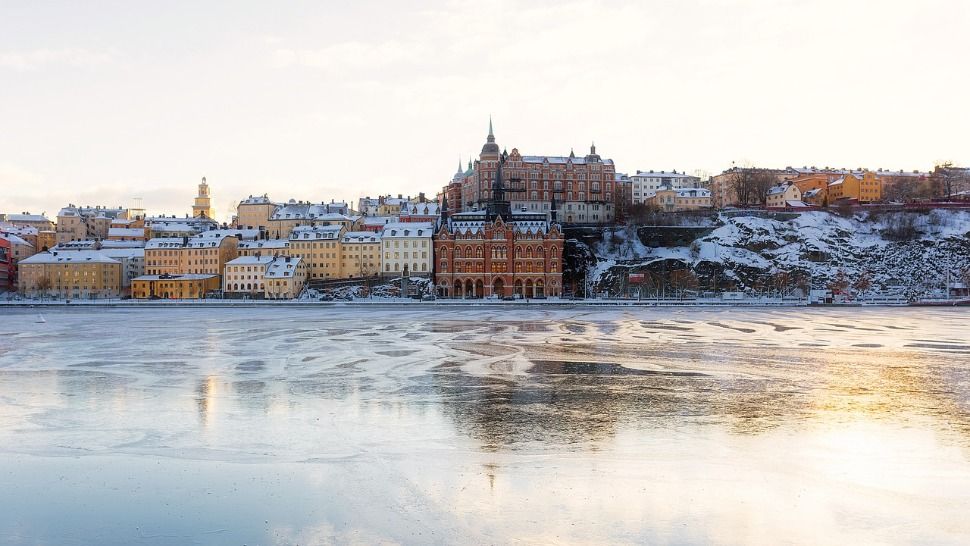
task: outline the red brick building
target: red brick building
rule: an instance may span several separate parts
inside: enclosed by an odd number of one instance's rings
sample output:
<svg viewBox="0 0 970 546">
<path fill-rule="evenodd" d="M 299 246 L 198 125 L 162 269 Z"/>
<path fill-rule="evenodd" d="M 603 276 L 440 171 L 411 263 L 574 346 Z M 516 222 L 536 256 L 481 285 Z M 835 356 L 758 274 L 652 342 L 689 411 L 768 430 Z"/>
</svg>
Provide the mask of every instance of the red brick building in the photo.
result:
<svg viewBox="0 0 970 546">
<path fill-rule="evenodd" d="M 442 226 L 434 239 L 435 251 L 435 282 L 438 297 L 469 298 L 521 296 L 526 298 L 560 296 L 562 292 L 562 255 L 564 238 L 557 224 L 549 222 L 546 213 L 512 212 L 508 221 L 501 215 L 490 215 L 485 210 L 452 214 Z"/>
<path fill-rule="evenodd" d="M 579 157 L 570 151 L 569 156 L 523 156 L 515 147 L 508 153 L 501 152 L 494 136 L 490 122 L 489 133 L 479 158 L 469 170 L 457 172 L 450 183 L 443 188 L 441 195 L 447 199 L 448 209 L 454 213 L 481 209 L 493 199 L 492 184 L 500 162 L 503 175 L 503 182 L 512 210 L 526 210 L 530 212 L 550 212 L 549 205 L 554 200 L 560 203 L 558 220 L 567 224 L 590 224 L 599 225 L 612 224 L 615 220 L 615 166 L 611 159 L 603 159 L 597 154 L 595 145 L 591 146 L 589 155 Z"/>
</svg>

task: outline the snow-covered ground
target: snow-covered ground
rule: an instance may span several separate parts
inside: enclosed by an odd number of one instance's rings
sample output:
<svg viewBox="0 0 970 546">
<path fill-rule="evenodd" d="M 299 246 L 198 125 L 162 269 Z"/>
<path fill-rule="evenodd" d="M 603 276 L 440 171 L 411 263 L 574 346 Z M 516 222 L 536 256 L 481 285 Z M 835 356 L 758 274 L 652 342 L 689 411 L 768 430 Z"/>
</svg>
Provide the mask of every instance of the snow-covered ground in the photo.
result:
<svg viewBox="0 0 970 546">
<path fill-rule="evenodd" d="M 970 502 L 970 350 L 966 334 L 966 309 L 768 309 L 524 308 L 512 313 L 500 308 L 306 306 L 251 309 L 60 308 L 41 311 L 19 308 L 0 309 L 0 544 L 327 544 L 331 543 L 592 544 L 697 543 L 797 544 L 840 543 L 966 543 L 970 524 L 964 514 Z"/>
<path fill-rule="evenodd" d="M 679 262 L 703 274 L 704 268 L 716 270 L 722 279 L 734 279 L 741 290 L 780 272 L 806 274 L 816 288 L 823 287 L 842 270 L 851 280 L 863 274 L 870 278 L 875 291 L 901 291 L 911 294 L 924 293 L 944 285 L 949 271 L 951 282 L 970 267 L 970 211 L 936 211 L 928 214 L 903 213 L 869 214 L 865 213 L 849 218 L 823 212 L 808 212 L 783 220 L 752 216 L 724 217 L 722 225 L 689 246 L 664 248 L 645 247 L 631 228 L 623 230 L 592 247 L 598 261 L 590 271 L 590 279 L 595 283 L 606 280 L 618 271 L 644 269 L 666 261 Z"/>
</svg>

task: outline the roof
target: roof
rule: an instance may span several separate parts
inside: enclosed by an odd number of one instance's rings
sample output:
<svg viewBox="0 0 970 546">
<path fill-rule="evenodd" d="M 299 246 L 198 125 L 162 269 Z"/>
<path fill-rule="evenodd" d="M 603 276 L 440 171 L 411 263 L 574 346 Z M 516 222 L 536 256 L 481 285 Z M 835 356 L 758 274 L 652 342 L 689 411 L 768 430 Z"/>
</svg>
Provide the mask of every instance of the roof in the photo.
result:
<svg viewBox="0 0 970 546">
<path fill-rule="evenodd" d="M 270 200 L 266 194 L 260 196 L 254 196 L 250 195 L 247 199 L 240 201 L 239 205 L 244 205 L 251 204 L 249 205 L 262 204 L 266 204 L 277 205 Z"/>
<path fill-rule="evenodd" d="M 141 281 L 164 280 L 180 281 L 201 280 L 214 278 L 217 276 L 213 274 L 174 274 L 168 275 L 162 274 L 164 275 L 142 275 L 131 280 L 134 281 Z"/>
<path fill-rule="evenodd" d="M 42 215 L 32 214 L 6 214 L 6 221 L 13 223 L 18 222 L 49 222 L 51 221 Z"/>
<path fill-rule="evenodd" d="M 269 220 L 315 219 L 313 220 L 350 220 L 345 216 L 339 213 L 340 210 L 346 210 L 347 205 L 343 203 L 324 203 L 320 204 L 302 203 L 295 202 L 291 198 L 290 202 L 278 207 Z"/>
<path fill-rule="evenodd" d="M 345 228 L 340 225 L 320 225 L 318 226 L 298 226 L 293 229 L 290 234 L 290 240 L 303 240 L 326 239 L 336 239 L 341 231 Z"/>
<path fill-rule="evenodd" d="M 805 207 L 809 206 L 807 204 L 800 200 L 786 200 L 786 206 L 796 208 Z"/>
<path fill-rule="evenodd" d="M 382 238 L 411 238 L 426 237 L 430 238 L 433 234 L 434 228 L 432 223 L 391 223 L 384 226 L 382 234 Z"/>
<path fill-rule="evenodd" d="M 225 263 L 226 266 L 232 265 L 236 266 L 243 265 L 264 265 L 274 260 L 274 256 L 241 256 Z"/>
<path fill-rule="evenodd" d="M 198 234 L 198 238 L 212 238 L 233 237 L 238 236 L 242 239 L 254 240 L 258 238 L 261 233 L 259 229 L 218 229 L 214 230 L 204 231 Z"/>
<path fill-rule="evenodd" d="M 266 240 L 242 241 L 238 244 L 238 249 L 283 249 L 289 247 L 289 239 L 268 239 Z"/>
<path fill-rule="evenodd" d="M 768 195 L 773 195 L 784 194 L 788 189 L 792 187 L 796 187 L 797 186 L 781 185 L 777 185 L 779 186 L 774 186 L 769 189 Z"/>
<path fill-rule="evenodd" d="M 219 237 L 209 237 L 205 238 L 199 236 L 186 239 L 174 237 L 162 238 L 153 238 L 148 240 L 145 245 L 145 249 L 174 248 L 202 248 L 219 247 L 225 240 L 234 238 L 225 236 Z"/>
<path fill-rule="evenodd" d="M 120 264 L 120 262 L 106 256 L 99 251 L 83 250 L 74 250 L 72 251 L 64 251 L 42 252 L 20 261 L 21 264 L 48 264 L 71 263 L 91 263 Z"/>
<path fill-rule="evenodd" d="M 145 246 L 145 240 L 140 240 L 129 241 L 111 240 L 105 240 L 101 241 L 101 249 L 143 249 Z"/>
<path fill-rule="evenodd" d="M 698 177 L 684 173 L 657 171 L 642 171 L 638 170 L 636 174 L 629 175 L 630 178 L 682 178 L 700 179 Z"/>
<path fill-rule="evenodd" d="M 409 203 L 407 207 L 403 207 L 401 211 L 401 216 L 421 215 L 422 216 L 440 216 L 440 208 L 439 204 L 431 202 L 426 202 L 424 203 Z"/>
<path fill-rule="evenodd" d="M 393 216 L 364 216 L 363 221 L 364 225 L 384 225 L 390 223 L 397 223 L 398 218 Z"/>
<path fill-rule="evenodd" d="M 380 242 L 382 237 L 380 233 L 365 231 L 357 231 L 353 232 L 349 232 L 345 233 L 341 240 L 344 243 L 359 243 Z"/>
<path fill-rule="evenodd" d="M 278 257 L 268 265 L 264 273 L 264 278 L 289 278 L 293 277 L 301 261 L 301 257 Z"/>
<path fill-rule="evenodd" d="M 588 163 L 585 157 L 552 156 L 522 156 L 522 161 L 525 163 L 543 163 L 547 162 L 550 164 L 565 164 L 569 163 L 582 165 Z M 607 165 L 612 165 L 613 161 L 610 159 L 605 159 L 594 163 L 597 163 Z"/>
<path fill-rule="evenodd" d="M 135 228 L 115 228 L 113 227 L 108 229 L 108 237 L 144 237 L 145 233 L 145 229 Z"/>
</svg>

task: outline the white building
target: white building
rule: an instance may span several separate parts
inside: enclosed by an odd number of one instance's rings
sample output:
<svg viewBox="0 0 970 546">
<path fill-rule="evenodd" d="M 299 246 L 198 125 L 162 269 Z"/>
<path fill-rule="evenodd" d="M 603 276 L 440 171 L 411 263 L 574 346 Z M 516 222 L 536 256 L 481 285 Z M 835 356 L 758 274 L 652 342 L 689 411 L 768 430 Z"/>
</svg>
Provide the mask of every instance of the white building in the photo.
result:
<svg viewBox="0 0 970 546">
<path fill-rule="evenodd" d="M 385 225 L 381 235 L 382 247 L 382 276 L 388 277 L 401 276 L 430 276 L 432 272 L 433 261 L 432 238 L 434 227 L 432 223 L 394 223 Z"/>
<path fill-rule="evenodd" d="M 684 173 L 660 171 L 642 171 L 638 170 L 636 174 L 629 176 L 631 187 L 632 204 L 644 203 L 647 197 L 654 195 L 656 191 L 665 188 L 672 189 L 701 188 L 701 178 Z"/>
<path fill-rule="evenodd" d="M 226 263 L 223 278 L 223 291 L 226 296 L 240 295 L 257 296 L 262 296 L 264 292 L 264 278 L 266 266 L 274 260 L 274 256 L 241 256 Z"/>
</svg>

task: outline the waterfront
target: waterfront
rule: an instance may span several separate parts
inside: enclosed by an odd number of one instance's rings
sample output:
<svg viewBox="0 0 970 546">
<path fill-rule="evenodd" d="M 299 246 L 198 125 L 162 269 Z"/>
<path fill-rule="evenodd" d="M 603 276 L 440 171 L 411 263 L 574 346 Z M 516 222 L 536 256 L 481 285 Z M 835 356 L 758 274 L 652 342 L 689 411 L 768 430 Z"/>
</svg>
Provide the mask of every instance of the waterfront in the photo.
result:
<svg viewBox="0 0 970 546">
<path fill-rule="evenodd" d="M 248 309 L 56 308 L 39 310 L 7 307 L 0 314 L 0 543 L 104 544 L 489 543 L 967 543 L 970 525 L 962 516 L 970 507 L 970 347 L 966 309 L 844 308 L 727 309 L 414 307 L 317 307 Z"/>
</svg>

